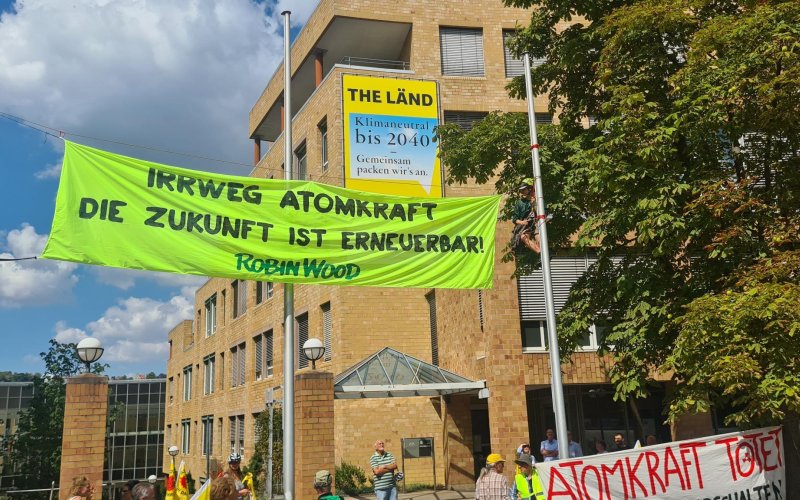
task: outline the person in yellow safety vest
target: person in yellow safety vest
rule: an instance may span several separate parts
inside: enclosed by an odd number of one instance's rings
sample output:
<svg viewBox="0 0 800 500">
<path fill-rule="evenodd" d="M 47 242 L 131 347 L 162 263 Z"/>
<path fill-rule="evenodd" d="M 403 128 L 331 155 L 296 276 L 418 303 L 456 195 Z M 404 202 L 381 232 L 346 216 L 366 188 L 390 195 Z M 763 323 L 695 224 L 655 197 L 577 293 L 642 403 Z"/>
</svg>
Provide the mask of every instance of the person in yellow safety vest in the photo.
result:
<svg viewBox="0 0 800 500">
<path fill-rule="evenodd" d="M 533 457 L 529 454 L 521 454 L 515 462 L 519 467 L 519 473 L 516 474 L 514 485 L 512 489 L 512 498 L 517 499 L 526 499 L 545 500 L 545 498 L 541 482 L 533 466 Z"/>
</svg>

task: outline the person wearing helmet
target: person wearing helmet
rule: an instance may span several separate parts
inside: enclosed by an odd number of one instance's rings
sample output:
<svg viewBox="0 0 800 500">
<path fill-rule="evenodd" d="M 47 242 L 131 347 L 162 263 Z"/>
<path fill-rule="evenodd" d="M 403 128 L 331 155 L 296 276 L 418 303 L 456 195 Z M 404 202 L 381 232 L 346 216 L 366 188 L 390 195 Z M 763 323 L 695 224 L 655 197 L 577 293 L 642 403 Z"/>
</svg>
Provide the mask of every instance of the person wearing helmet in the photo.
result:
<svg viewBox="0 0 800 500">
<path fill-rule="evenodd" d="M 505 461 L 501 455 L 493 453 L 486 458 L 486 466 L 482 469 L 479 477 L 476 483 L 476 500 L 505 500 L 509 498 L 510 487 L 507 479 L 503 474 Z"/>
<path fill-rule="evenodd" d="M 321 470 L 316 472 L 314 480 L 314 488 L 319 495 L 318 500 L 343 500 L 342 496 L 334 495 L 331 492 L 332 476 L 328 470 Z"/>
<path fill-rule="evenodd" d="M 535 191 L 533 185 L 534 183 L 532 178 L 525 178 L 518 189 L 521 198 L 516 201 L 514 206 L 512 220 L 515 225 L 512 235 L 513 243 L 516 248 L 520 243 L 527 248 L 537 253 L 541 251 L 538 236 L 534 228 L 536 214 L 534 208 Z"/>
<path fill-rule="evenodd" d="M 250 491 L 244 484 L 244 475 L 240 469 L 242 457 L 239 453 L 233 452 L 228 456 L 228 468 L 223 475 L 223 477 L 229 477 L 234 480 L 239 500 L 250 500 Z"/>
</svg>

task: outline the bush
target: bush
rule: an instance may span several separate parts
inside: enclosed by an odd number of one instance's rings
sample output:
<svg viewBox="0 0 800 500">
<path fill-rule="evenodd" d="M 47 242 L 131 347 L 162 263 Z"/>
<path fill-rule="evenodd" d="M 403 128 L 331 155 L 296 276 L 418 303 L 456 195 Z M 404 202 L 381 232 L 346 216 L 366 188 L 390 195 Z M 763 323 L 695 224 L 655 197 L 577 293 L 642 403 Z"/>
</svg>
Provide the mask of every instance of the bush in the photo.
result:
<svg viewBox="0 0 800 500">
<path fill-rule="evenodd" d="M 349 495 L 354 495 L 362 492 L 366 485 L 367 479 L 365 472 L 360 467 L 343 461 L 340 465 L 336 467 L 335 476 L 336 488 L 337 492 L 343 492 Z"/>
</svg>

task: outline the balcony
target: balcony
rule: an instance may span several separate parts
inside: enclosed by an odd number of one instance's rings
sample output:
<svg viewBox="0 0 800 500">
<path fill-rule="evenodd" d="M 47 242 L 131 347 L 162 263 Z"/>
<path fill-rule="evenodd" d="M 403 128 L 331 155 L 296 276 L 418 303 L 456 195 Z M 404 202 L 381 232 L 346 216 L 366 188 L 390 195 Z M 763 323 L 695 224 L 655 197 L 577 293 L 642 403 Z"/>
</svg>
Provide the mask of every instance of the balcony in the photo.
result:
<svg viewBox="0 0 800 500">
<path fill-rule="evenodd" d="M 296 114 L 312 95 L 321 81 L 336 67 L 348 67 L 361 70 L 368 69 L 379 71 L 410 71 L 412 24 L 406 23 L 335 16 L 314 43 L 301 47 L 296 43 L 292 48 L 292 58 L 303 58 L 292 76 L 292 114 Z M 276 71 L 261 98 L 267 100 L 268 110 L 260 119 L 250 137 L 272 142 L 281 134 L 282 76 Z"/>
</svg>

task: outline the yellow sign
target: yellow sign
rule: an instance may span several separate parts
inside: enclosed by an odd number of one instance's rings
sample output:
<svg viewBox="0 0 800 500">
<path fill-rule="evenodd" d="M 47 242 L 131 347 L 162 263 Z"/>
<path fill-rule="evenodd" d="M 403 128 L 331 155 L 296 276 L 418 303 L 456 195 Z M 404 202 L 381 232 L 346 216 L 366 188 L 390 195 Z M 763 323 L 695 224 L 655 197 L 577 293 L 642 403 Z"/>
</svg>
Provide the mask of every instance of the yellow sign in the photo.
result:
<svg viewBox="0 0 800 500">
<path fill-rule="evenodd" d="M 437 144 L 434 140 L 434 130 L 438 123 L 438 95 L 436 82 L 430 81 L 385 78 L 357 75 L 343 75 L 344 155 L 345 187 L 352 189 L 395 195 L 422 197 L 442 197 L 442 177 Z"/>
</svg>

